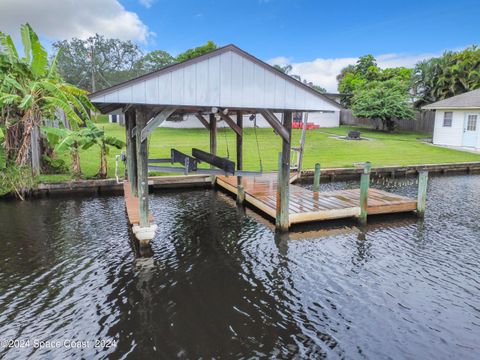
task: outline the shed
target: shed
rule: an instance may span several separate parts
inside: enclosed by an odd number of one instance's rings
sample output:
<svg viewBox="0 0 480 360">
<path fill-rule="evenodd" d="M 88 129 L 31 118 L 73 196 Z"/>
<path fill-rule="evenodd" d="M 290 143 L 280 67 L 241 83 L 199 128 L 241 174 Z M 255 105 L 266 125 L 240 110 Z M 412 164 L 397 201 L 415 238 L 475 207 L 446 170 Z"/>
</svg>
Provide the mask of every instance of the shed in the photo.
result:
<svg viewBox="0 0 480 360">
<path fill-rule="evenodd" d="M 147 137 L 150 132 L 169 118 L 182 118 L 191 114 L 210 131 L 210 155 L 204 155 L 215 161 L 223 162 L 216 155 L 216 130 L 218 121 L 224 121 L 237 135 L 237 157 L 235 165 L 240 175 L 243 168 L 243 114 L 261 114 L 280 137 L 282 144 L 282 152 L 279 170 L 281 177 L 278 188 L 277 217 L 276 225 L 281 231 L 289 228 L 288 211 L 289 203 L 288 196 L 289 186 L 292 116 L 292 112 L 334 112 L 342 108 L 339 104 L 311 88 L 233 45 L 229 45 L 198 57 L 166 67 L 162 69 L 91 94 L 89 99 L 103 113 L 121 113 L 125 114 L 127 146 L 127 173 L 132 195 L 138 200 L 139 222 L 133 226 L 138 240 L 148 243 L 153 237 L 155 226 L 150 224 L 148 208 L 148 156 Z M 276 114 L 282 114 L 280 119 Z"/>
<path fill-rule="evenodd" d="M 454 96 L 425 106 L 421 109 L 430 110 L 435 110 L 435 123 L 434 128 L 433 143 L 439 145 L 480 149 L 480 88 L 460 95 Z"/>
</svg>

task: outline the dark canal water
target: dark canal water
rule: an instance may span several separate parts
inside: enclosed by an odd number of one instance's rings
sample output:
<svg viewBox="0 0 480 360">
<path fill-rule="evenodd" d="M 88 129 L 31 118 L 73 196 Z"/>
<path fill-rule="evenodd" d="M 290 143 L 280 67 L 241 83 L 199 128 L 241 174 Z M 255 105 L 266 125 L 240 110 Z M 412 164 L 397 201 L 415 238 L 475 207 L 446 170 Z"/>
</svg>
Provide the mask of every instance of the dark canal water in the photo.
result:
<svg viewBox="0 0 480 360">
<path fill-rule="evenodd" d="M 480 359 L 480 176 L 433 177 L 430 181 L 426 218 L 423 222 L 412 216 L 390 216 L 371 219 L 367 231 L 361 232 L 352 221 L 298 229 L 289 239 L 276 236 L 270 226 L 251 212 L 238 209 L 232 199 L 222 193 L 209 190 L 158 193 L 152 197 L 152 209 L 160 229 L 153 243 L 153 258 L 138 258 L 130 245 L 122 197 L 51 199 L 22 202 L 0 202 L 0 356 L 6 359 L 123 358 L 133 359 L 216 358 L 411 359 Z M 415 195 L 416 188 L 411 185 L 392 189 L 400 194 Z M 324 189 L 355 186 L 355 183 L 323 184 Z M 17 339 L 13 348 L 5 347 L 5 341 Z"/>
</svg>

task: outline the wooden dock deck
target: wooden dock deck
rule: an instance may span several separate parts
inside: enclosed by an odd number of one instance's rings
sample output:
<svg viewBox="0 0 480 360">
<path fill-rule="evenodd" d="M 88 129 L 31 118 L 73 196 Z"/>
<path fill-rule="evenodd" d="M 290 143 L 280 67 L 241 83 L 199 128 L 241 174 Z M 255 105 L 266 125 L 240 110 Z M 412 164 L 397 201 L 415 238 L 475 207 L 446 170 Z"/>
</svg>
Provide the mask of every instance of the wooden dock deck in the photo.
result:
<svg viewBox="0 0 480 360">
<path fill-rule="evenodd" d="M 131 187 L 129 182 L 126 179 L 123 184 L 124 192 L 124 196 L 127 214 L 130 225 L 139 225 L 139 201 L 138 197 L 133 196 L 131 192 Z M 153 220 L 153 216 L 149 213 L 149 219 L 151 223 Z"/>
<path fill-rule="evenodd" d="M 356 189 L 322 192 L 314 192 L 296 185 L 290 185 L 289 216 L 290 224 L 354 217 L 360 216 L 360 190 Z M 245 195 L 245 201 L 274 219 L 276 215 L 277 182 L 276 175 L 263 175 L 259 177 L 243 177 L 242 182 Z M 417 207 L 417 200 L 375 189 L 369 189 L 367 214 L 371 215 L 414 211 Z M 233 194 L 237 194 L 237 176 L 217 176 L 217 184 L 224 189 Z"/>
</svg>

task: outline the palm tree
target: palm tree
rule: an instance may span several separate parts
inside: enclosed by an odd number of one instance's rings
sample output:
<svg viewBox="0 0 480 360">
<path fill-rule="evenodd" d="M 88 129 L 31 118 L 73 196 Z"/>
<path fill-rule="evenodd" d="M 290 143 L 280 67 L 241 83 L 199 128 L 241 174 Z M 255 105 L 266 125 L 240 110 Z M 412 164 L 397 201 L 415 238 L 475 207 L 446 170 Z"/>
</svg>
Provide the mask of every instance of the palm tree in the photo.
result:
<svg viewBox="0 0 480 360">
<path fill-rule="evenodd" d="M 0 67 L 1 71 L 0 80 L 0 109 L 6 131 L 4 142 L 7 161 L 14 161 L 18 165 L 26 165 L 31 160 L 30 149 L 32 130 L 39 127 L 44 119 L 55 119 L 55 112 L 59 109 L 63 110 L 69 120 L 73 120 L 73 124 L 81 124 L 89 118 L 88 109 L 94 109 L 87 97 L 86 92 L 64 82 L 57 73 L 56 63 L 57 53 L 50 65 L 47 53 L 39 41 L 38 37 L 29 24 L 23 24 L 21 28 L 22 43 L 25 56 L 20 58 L 13 42 L 10 36 L 0 32 Z"/>
</svg>

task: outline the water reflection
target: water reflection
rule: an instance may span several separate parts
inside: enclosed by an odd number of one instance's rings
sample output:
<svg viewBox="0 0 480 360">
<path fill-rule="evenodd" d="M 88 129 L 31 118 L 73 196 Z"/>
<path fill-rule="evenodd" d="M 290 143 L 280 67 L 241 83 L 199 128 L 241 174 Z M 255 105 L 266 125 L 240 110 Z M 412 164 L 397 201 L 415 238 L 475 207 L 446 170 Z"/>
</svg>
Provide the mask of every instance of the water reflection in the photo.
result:
<svg viewBox="0 0 480 360">
<path fill-rule="evenodd" d="M 0 358 L 48 358 L 240 358 L 262 357 L 281 358 L 451 358 L 474 359 L 480 350 L 477 343 L 480 335 L 479 266 L 480 247 L 478 215 L 480 211 L 479 176 L 432 177 L 425 220 L 401 214 L 369 218 L 368 227 L 359 228 L 354 220 L 295 227 L 290 234 L 275 233 L 272 223 L 247 208 L 238 207 L 232 198 L 220 192 L 207 190 L 160 192 L 151 201 L 153 215 L 160 226 L 149 258 L 137 255 L 129 238 L 122 198 L 54 199 L 20 203 L 0 203 L 0 222 L 3 244 L 0 254 L 0 334 L 8 338 L 39 338 L 108 339 L 117 341 L 117 346 L 83 349 L 0 349 Z M 400 195 L 415 196 L 415 186 L 395 188 Z M 330 184 L 322 184 L 325 190 L 336 186 L 353 187 L 356 183 Z"/>
</svg>

